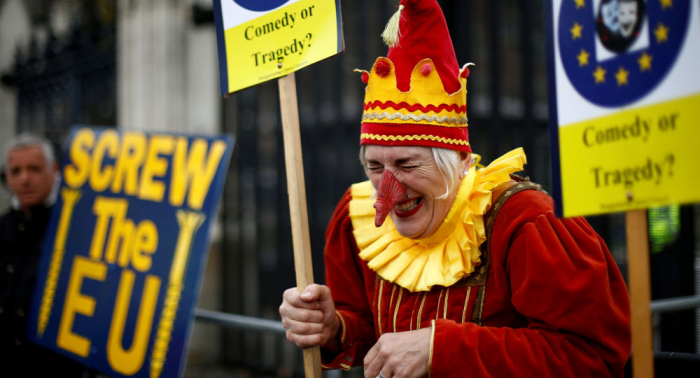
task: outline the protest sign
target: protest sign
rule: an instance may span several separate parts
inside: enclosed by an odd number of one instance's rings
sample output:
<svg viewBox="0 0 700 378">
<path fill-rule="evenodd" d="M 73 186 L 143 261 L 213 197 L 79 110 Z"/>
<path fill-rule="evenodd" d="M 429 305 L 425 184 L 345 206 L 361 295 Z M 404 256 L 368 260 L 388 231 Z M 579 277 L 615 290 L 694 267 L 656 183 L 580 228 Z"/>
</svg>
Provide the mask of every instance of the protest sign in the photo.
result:
<svg viewBox="0 0 700 378">
<path fill-rule="evenodd" d="M 217 36 L 221 94 L 225 95 L 263 82 L 281 77 L 317 62 L 342 52 L 344 48 L 343 44 L 342 25 L 339 0 L 214 0 L 214 8 Z"/>
<path fill-rule="evenodd" d="M 677 203 L 699 202 L 700 194 L 694 187 L 696 174 L 694 165 L 699 145 L 700 129 L 697 124 L 700 114 L 700 77 L 695 66 L 700 59 L 700 46 L 695 40 L 700 34 L 700 19 L 696 2 L 663 0 L 646 1 L 638 0 L 568 0 L 551 2 L 548 23 L 550 39 L 549 43 L 550 115 L 554 185 L 553 190 L 559 214 L 565 216 L 603 214 Z"/>
<path fill-rule="evenodd" d="M 695 42 L 700 33 L 700 19 L 696 2 L 665 0 L 551 0 L 545 3 L 551 140 L 553 171 L 553 192 L 559 216 L 591 215 L 626 211 L 628 278 L 630 291 L 632 341 L 634 353 L 632 368 L 635 377 L 652 377 L 654 372 L 651 327 L 647 207 L 700 201 L 700 194 L 695 189 L 695 168 L 700 130 L 696 125 L 700 112 L 700 77 L 696 74 L 695 64 L 700 58 L 700 46 Z"/>
<path fill-rule="evenodd" d="M 30 321 L 29 336 L 32 341 L 111 376 L 160 377 L 177 377 L 182 375 L 190 332 L 209 245 L 209 236 L 222 190 L 232 147 L 232 137 L 199 137 L 84 127 L 72 129 L 62 161 L 62 182 L 46 235 Z"/>
<path fill-rule="evenodd" d="M 213 0 L 217 35 L 221 94 L 225 96 L 233 92 L 273 79 L 278 78 L 289 198 L 297 287 L 301 291 L 314 282 L 311 261 L 311 254 L 298 114 L 295 71 L 342 52 L 344 47 L 340 6 L 340 0 Z M 321 377 L 320 347 L 303 348 L 306 377 Z"/>
</svg>

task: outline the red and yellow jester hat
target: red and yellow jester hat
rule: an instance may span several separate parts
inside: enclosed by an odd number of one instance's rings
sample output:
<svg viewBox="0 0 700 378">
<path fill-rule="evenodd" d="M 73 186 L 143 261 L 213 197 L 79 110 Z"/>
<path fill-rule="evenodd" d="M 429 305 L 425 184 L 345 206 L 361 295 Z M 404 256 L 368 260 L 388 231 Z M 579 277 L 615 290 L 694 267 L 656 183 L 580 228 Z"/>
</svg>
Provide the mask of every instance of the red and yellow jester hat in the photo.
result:
<svg viewBox="0 0 700 378">
<path fill-rule="evenodd" d="M 367 84 L 363 110 L 360 145 L 371 144 L 390 146 L 418 146 L 439 147 L 461 151 L 472 152 L 468 140 L 466 108 L 466 85 L 469 72 L 467 64 L 460 70 L 442 11 L 435 0 L 401 0 L 398 12 L 390 20 L 382 36 L 389 47 L 388 55 L 377 59 L 371 71 L 362 71 L 362 80 Z"/>
</svg>

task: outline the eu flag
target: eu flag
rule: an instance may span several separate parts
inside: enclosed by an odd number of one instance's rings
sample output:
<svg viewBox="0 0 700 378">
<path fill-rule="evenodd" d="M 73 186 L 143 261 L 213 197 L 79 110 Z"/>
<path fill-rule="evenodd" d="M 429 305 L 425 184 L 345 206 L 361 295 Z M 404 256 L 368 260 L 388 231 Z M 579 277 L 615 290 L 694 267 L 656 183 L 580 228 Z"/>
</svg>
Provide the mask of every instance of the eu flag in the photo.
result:
<svg viewBox="0 0 700 378">
<path fill-rule="evenodd" d="M 570 81 L 579 94 L 592 103 L 605 107 L 618 107 L 632 103 L 651 93 L 671 70 L 686 39 L 691 12 L 691 0 L 564 0 L 559 11 L 557 34 L 561 62 Z"/>
</svg>

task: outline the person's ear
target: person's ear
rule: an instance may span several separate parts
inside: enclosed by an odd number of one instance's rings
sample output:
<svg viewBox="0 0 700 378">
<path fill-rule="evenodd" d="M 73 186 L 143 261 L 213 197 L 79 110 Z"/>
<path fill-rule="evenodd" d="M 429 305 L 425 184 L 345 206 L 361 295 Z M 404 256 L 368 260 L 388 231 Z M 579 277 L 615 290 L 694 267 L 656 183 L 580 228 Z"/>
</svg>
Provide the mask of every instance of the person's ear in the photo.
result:
<svg viewBox="0 0 700 378">
<path fill-rule="evenodd" d="M 461 151 L 460 154 L 461 161 L 464 173 L 465 172 L 467 172 L 470 168 L 472 164 L 472 159 L 471 154 L 472 153 L 468 152 Z"/>
<path fill-rule="evenodd" d="M 55 162 L 51 165 L 51 168 L 50 168 L 53 175 L 55 175 L 57 174 L 59 170 L 58 164 L 59 163 Z"/>
</svg>

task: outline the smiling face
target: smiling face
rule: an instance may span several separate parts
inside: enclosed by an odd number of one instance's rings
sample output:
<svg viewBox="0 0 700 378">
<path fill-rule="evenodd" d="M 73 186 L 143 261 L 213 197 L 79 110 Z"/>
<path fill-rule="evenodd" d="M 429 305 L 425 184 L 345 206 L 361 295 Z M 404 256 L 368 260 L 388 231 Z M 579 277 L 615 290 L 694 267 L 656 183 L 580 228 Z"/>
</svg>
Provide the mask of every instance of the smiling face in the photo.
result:
<svg viewBox="0 0 700 378">
<path fill-rule="evenodd" d="M 637 5 L 636 1 L 624 1 L 620 2 L 619 9 L 619 16 L 620 32 L 623 37 L 627 38 L 631 36 L 636 26 L 637 20 Z"/>
<path fill-rule="evenodd" d="M 384 171 L 389 170 L 406 188 L 407 198 L 396 205 L 389 214 L 397 230 L 402 236 L 415 239 L 422 239 L 430 236 L 437 230 L 448 213 L 456 195 L 456 190 L 451 190 L 447 198 L 441 199 L 447 189 L 445 181 L 435 161 L 431 148 L 427 147 L 366 145 L 365 150 L 365 157 L 367 172 L 374 188 L 378 188 Z"/>
<path fill-rule="evenodd" d="M 31 207 L 44 203 L 48 197 L 51 191 L 57 170 L 55 163 L 51 166 L 48 165 L 44 156 L 41 146 L 29 146 L 14 149 L 9 152 L 7 161 L 6 176 L 8 185 L 19 201 L 21 209 L 27 213 Z"/>
</svg>

